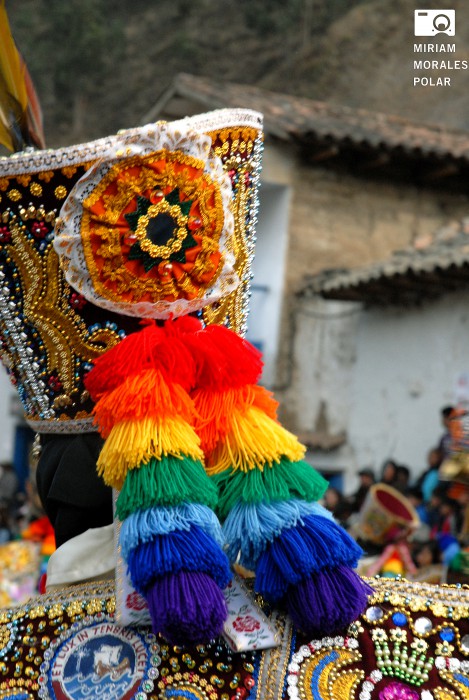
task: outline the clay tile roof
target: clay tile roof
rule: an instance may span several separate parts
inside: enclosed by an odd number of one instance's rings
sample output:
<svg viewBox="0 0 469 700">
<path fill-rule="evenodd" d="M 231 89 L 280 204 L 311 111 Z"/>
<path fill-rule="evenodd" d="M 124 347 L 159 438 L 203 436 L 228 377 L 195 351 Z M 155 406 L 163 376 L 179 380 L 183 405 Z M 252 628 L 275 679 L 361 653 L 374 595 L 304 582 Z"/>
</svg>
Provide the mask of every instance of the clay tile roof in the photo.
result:
<svg viewBox="0 0 469 700">
<path fill-rule="evenodd" d="M 298 295 L 302 297 L 317 295 L 330 299 L 361 301 L 369 305 L 378 304 L 403 304 L 418 303 L 425 299 L 437 297 L 448 291 L 458 290 L 469 286 L 469 217 L 459 222 L 453 222 L 437 231 L 433 236 L 423 236 L 417 239 L 411 248 L 395 252 L 390 259 L 361 268 L 345 270 L 327 270 L 317 275 L 306 277 Z"/>
<path fill-rule="evenodd" d="M 270 134 L 284 140 L 292 139 L 303 141 L 310 139 L 328 140 L 336 144 L 363 145 L 376 149 L 397 150 L 408 155 L 469 160 L 469 132 L 450 130 L 441 126 L 419 123 L 397 116 L 374 112 L 267 91 L 256 87 L 212 80 L 182 73 L 176 77 L 168 92 L 162 96 L 152 112 L 170 99 L 171 95 L 177 95 L 194 101 L 208 109 L 227 107 L 243 107 L 253 109 L 264 113 L 266 130 Z"/>
</svg>

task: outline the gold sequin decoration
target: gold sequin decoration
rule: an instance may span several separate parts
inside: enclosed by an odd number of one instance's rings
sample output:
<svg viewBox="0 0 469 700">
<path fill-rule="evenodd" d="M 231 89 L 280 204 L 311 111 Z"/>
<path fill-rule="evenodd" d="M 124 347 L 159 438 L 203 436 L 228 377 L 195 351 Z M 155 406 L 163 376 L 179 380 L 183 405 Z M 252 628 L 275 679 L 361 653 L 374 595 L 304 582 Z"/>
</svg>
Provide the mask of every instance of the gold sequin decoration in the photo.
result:
<svg viewBox="0 0 469 700">
<path fill-rule="evenodd" d="M 67 189 L 62 185 L 59 186 L 54 189 L 54 193 L 57 199 L 64 199 L 67 195 Z"/>
<path fill-rule="evenodd" d="M 32 182 L 30 186 L 30 191 L 33 196 L 41 196 L 43 191 L 42 185 L 36 182 Z"/>
<path fill-rule="evenodd" d="M 1 627 L 0 628 L 0 651 L 1 651 L 6 647 L 9 642 L 11 638 L 11 630 L 5 625 Z"/>
<path fill-rule="evenodd" d="M 77 166 L 66 166 L 61 169 L 62 174 L 66 177 L 70 179 L 75 174 L 77 170 Z"/>
<path fill-rule="evenodd" d="M 442 679 L 448 686 L 452 686 L 457 692 L 459 695 L 456 697 L 464 698 L 464 700 L 469 700 L 469 688 L 464 684 L 456 679 L 454 675 L 450 671 L 446 670 L 439 670 L 439 674 Z"/>
<path fill-rule="evenodd" d="M 38 174 L 38 178 L 42 180 L 47 183 L 54 177 L 54 171 L 43 171 Z"/>
<path fill-rule="evenodd" d="M 102 297 L 118 302 L 122 302 L 122 295 L 136 303 L 146 296 L 153 303 L 163 300 L 175 300 L 181 297 L 181 290 L 194 298 L 201 298 L 206 293 L 206 285 L 199 282 L 193 283 L 191 277 L 195 278 L 212 268 L 211 254 L 218 249 L 218 241 L 223 230 L 224 215 L 222 199 L 217 185 L 203 171 L 203 161 L 177 152 L 158 152 L 144 158 L 136 157 L 125 162 L 125 170 L 137 164 L 143 169 L 137 178 L 127 173 L 122 177 L 123 164 L 115 165 L 104 177 L 84 203 L 85 208 L 81 224 L 81 234 L 87 268 L 95 289 Z M 141 277 L 134 274 L 126 267 L 121 248 L 120 232 L 114 226 L 127 203 L 139 192 L 156 187 L 178 188 L 187 195 L 198 200 L 203 227 L 209 224 L 212 228 L 211 236 L 203 236 L 200 250 L 192 272 L 176 282 L 171 278 L 165 281 L 158 277 Z M 116 178 L 118 172 L 120 177 L 116 194 L 106 198 L 106 226 L 93 227 L 93 236 L 102 238 L 103 244 L 97 252 L 102 259 L 102 270 L 98 271 L 93 250 L 90 244 L 90 224 L 92 217 L 89 210 L 100 198 L 111 181 Z M 169 164 L 173 162 L 200 170 L 200 176 L 189 181 L 182 168 L 169 168 L 160 174 L 144 166 L 146 161 L 153 162 L 163 158 Z M 215 274 L 209 279 L 211 287 L 223 269 L 223 257 Z M 111 281 L 115 286 L 115 291 L 103 283 L 102 279 Z M 208 187 L 203 187 L 204 182 Z"/>
<path fill-rule="evenodd" d="M 439 687 L 432 690 L 433 696 L 435 700 L 460 700 L 460 698 L 451 690 Z"/>
<path fill-rule="evenodd" d="M 271 618 L 271 622 L 274 622 L 281 642 L 279 646 L 267 650 L 263 653 L 260 661 L 256 695 L 256 700 L 277 700 L 284 685 L 286 675 L 291 652 L 293 628 L 290 620 L 284 616 L 278 615 L 275 612 Z M 251 674 L 255 669 L 245 669 Z"/>
<path fill-rule="evenodd" d="M 356 669 L 344 671 L 342 666 L 361 661 L 361 654 L 357 651 L 349 650 L 337 647 L 330 647 L 316 652 L 304 662 L 300 673 L 298 686 L 301 694 L 301 688 L 308 689 L 306 696 L 310 697 L 313 675 L 320 665 L 321 669 L 318 681 L 319 696 L 333 700 L 344 700 L 344 698 L 352 698 L 354 690 L 365 676 L 364 671 Z M 344 694 L 345 688 L 349 688 L 349 695 Z"/>
<path fill-rule="evenodd" d="M 221 145 L 216 145 L 214 150 L 216 155 L 220 157 L 231 155 L 238 153 L 251 153 L 254 147 L 254 143 L 259 134 L 258 130 L 252 127 L 246 127 L 237 129 L 229 128 L 209 133 L 213 143 L 221 142 Z"/>
<path fill-rule="evenodd" d="M 28 186 L 31 180 L 32 176 L 28 174 L 17 175 L 16 178 L 17 181 L 21 186 L 26 187 Z"/>
<path fill-rule="evenodd" d="M 23 290 L 23 309 L 25 318 L 37 329 L 46 348 L 48 372 L 56 371 L 66 393 L 70 394 L 74 388 L 74 370 L 76 357 L 90 362 L 118 342 L 119 338 L 116 332 L 109 329 L 99 329 L 89 335 L 84 322 L 67 303 L 68 287 L 61 272 L 58 257 L 52 245 L 42 257 L 27 238 L 22 227 L 17 225 L 12 227 L 13 246 L 9 246 L 9 253 L 19 271 Z"/>
<path fill-rule="evenodd" d="M 92 615 L 96 613 L 101 612 L 102 608 L 102 603 L 101 599 L 95 598 L 90 601 L 86 606 L 86 611 L 88 615 Z"/>
<path fill-rule="evenodd" d="M 246 215 L 248 204 L 248 193 L 245 181 L 245 176 L 251 169 L 250 163 L 239 169 L 239 181 L 233 208 L 235 223 L 234 235 L 227 247 L 231 248 L 235 259 L 234 269 L 239 279 L 243 281 L 245 271 L 249 258 L 246 236 Z M 239 334 L 243 321 L 243 302 L 244 286 L 242 281 L 235 290 L 228 294 L 223 296 L 221 300 L 215 304 L 205 307 L 202 315 L 206 324 L 223 324 L 227 321 L 231 329 Z"/>
<path fill-rule="evenodd" d="M 0 178 L 0 191 L 5 191 L 8 189 L 9 183 L 9 179 L 7 178 Z"/>
<path fill-rule="evenodd" d="M 22 198 L 22 194 L 16 189 L 12 189 L 7 192 L 7 194 L 8 198 L 12 201 L 14 202 L 18 201 Z"/>
<path fill-rule="evenodd" d="M 430 610 L 434 616 L 456 621 L 469 618 L 469 611 L 468 596 L 469 586 L 465 585 L 461 586 L 442 585 L 437 588 L 430 584 L 420 584 L 417 588 L 414 583 L 404 580 L 397 581 L 384 579 L 367 579 L 371 586 L 375 589 L 375 593 L 369 598 L 369 605 L 374 605 L 383 602 L 388 602 L 397 608 L 407 607 L 413 612 L 422 612 Z"/>
</svg>

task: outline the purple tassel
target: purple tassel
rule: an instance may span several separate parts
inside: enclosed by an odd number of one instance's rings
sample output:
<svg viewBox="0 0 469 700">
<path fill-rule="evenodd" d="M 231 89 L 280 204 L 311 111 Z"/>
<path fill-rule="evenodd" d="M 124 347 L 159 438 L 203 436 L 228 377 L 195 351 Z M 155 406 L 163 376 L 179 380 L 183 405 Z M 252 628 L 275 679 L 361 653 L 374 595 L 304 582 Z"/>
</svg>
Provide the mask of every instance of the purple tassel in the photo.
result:
<svg viewBox="0 0 469 700">
<path fill-rule="evenodd" d="M 372 588 L 366 583 L 351 569 L 345 566 L 338 567 L 313 574 L 309 579 L 289 588 L 286 600 L 288 611 L 295 625 L 307 635 L 320 637 L 341 632 L 362 613 L 367 603 L 367 596 L 373 592 Z"/>
<path fill-rule="evenodd" d="M 170 643 L 182 645 L 205 643 L 218 636 L 222 633 L 224 623 L 228 614 L 226 603 L 223 593 L 210 576 L 200 572 L 189 572 L 181 571 L 175 574 L 169 574 L 157 579 L 147 591 L 146 596 L 153 624 L 153 632 L 162 634 Z"/>
</svg>

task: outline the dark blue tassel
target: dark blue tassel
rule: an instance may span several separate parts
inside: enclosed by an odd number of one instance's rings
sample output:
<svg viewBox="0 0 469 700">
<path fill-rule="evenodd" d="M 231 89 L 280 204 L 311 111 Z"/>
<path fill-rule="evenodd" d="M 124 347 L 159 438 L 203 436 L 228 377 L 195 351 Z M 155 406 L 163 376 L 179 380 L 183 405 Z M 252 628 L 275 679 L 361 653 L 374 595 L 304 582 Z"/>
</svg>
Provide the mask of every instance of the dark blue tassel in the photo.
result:
<svg viewBox="0 0 469 700">
<path fill-rule="evenodd" d="M 132 582 L 137 591 L 143 594 L 157 578 L 169 573 L 176 573 L 181 571 L 202 572 L 210 575 L 222 590 L 226 587 L 231 579 L 231 573 L 227 557 L 218 544 L 198 526 L 193 525 L 188 531 L 180 530 L 163 535 L 156 535 L 152 541 L 141 544 L 130 552 L 127 561 L 128 568 Z"/>
<path fill-rule="evenodd" d="M 313 515 L 304 517 L 303 523 L 282 531 L 259 557 L 256 569 L 256 590 L 272 603 L 280 600 L 286 593 L 289 586 L 298 584 L 316 573 L 325 569 L 332 569 L 340 565 L 355 567 L 362 553 L 361 549 L 345 530 L 328 518 Z"/>
</svg>

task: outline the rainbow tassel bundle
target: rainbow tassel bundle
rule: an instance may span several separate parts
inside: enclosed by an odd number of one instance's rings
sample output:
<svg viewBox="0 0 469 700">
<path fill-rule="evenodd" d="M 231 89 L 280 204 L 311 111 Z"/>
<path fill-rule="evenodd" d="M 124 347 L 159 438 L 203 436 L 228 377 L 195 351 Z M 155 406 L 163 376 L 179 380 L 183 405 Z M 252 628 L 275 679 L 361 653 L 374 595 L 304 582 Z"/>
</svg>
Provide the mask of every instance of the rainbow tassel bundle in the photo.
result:
<svg viewBox="0 0 469 700">
<path fill-rule="evenodd" d="M 227 586 L 231 578 L 228 560 L 222 549 L 223 537 L 220 526 L 212 510 L 217 502 L 216 488 L 204 471 L 200 440 L 194 431 L 195 409 L 187 390 L 194 385 L 195 366 L 187 347 L 174 336 L 170 321 L 163 328 L 151 323 L 141 331 L 126 338 L 98 359 L 87 377 L 87 387 L 95 402 L 95 419 L 101 433 L 106 439 L 98 461 L 98 470 L 107 484 L 120 491 L 116 505 L 116 515 L 121 520 L 120 543 L 133 585 L 147 599 L 154 629 L 173 643 L 199 643 L 221 634 L 227 611 L 222 589 Z M 189 318 L 185 326 L 191 328 Z"/>
<path fill-rule="evenodd" d="M 362 551 L 318 502 L 328 484 L 303 458 L 305 449 L 276 419 L 277 404 L 270 393 L 256 384 L 262 371 L 261 355 L 254 347 L 223 326 L 204 326 L 193 317 L 184 317 L 159 326 L 152 322 L 140 332 L 130 336 L 99 358 L 87 378 L 87 387 L 96 402 L 95 419 L 106 440 L 97 467 L 105 482 L 120 491 L 115 510 L 121 523 L 120 544 L 134 587 L 146 597 L 155 629 L 176 644 L 206 641 L 221 633 L 227 612 L 222 591 L 231 578 L 229 563 L 237 562 L 256 572 L 255 588 L 271 603 L 285 602 L 295 624 L 308 634 L 337 632 L 357 617 L 365 606 L 370 589 L 353 571 Z M 223 532 L 213 511 L 216 507 L 223 522 Z"/>
<path fill-rule="evenodd" d="M 283 428 L 276 419 L 276 402 L 266 390 L 256 385 L 262 366 L 259 353 L 249 344 L 224 327 L 210 326 L 185 335 L 185 342 L 196 364 L 196 387 L 192 394 L 196 411 L 196 428 L 205 457 L 206 469 L 219 493 L 218 512 L 222 520 L 230 562 L 238 562 L 256 572 L 255 589 L 273 604 L 284 600 L 296 626 L 308 633 L 332 633 L 341 629 L 358 616 L 365 606 L 370 588 L 353 572 L 362 551 L 350 536 L 334 522 L 326 510 L 315 502 L 323 495 L 328 483 L 303 459 L 305 450 L 296 437 Z"/>
</svg>

